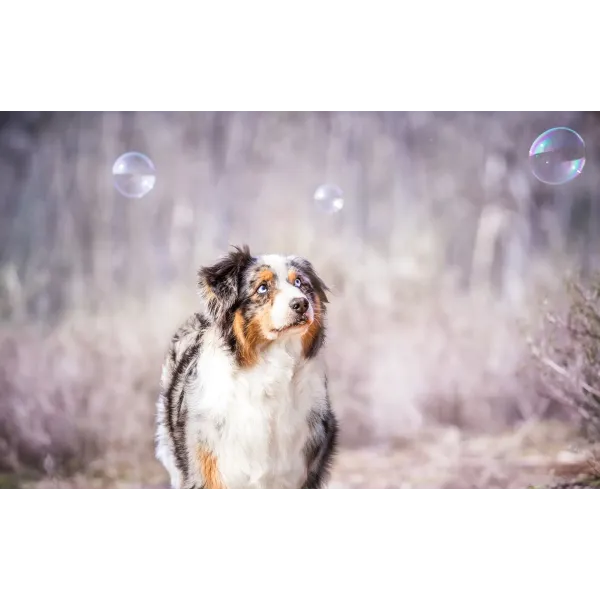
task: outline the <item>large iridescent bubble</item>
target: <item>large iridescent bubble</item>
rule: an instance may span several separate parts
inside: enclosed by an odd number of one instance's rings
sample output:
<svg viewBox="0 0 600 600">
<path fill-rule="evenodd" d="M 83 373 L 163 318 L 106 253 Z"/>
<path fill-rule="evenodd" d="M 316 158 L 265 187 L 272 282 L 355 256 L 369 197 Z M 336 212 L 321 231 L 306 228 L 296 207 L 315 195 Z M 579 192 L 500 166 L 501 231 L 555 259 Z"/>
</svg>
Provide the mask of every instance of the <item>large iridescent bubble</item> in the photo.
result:
<svg viewBox="0 0 600 600">
<path fill-rule="evenodd" d="M 563 184 L 572 180 L 582 172 L 585 164 L 585 143 L 579 134 L 573 130 L 565 127 L 557 127 L 546 131 L 536 138 L 529 151 L 529 160 L 533 174 L 541 182 L 552 185 Z"/>
</svg>

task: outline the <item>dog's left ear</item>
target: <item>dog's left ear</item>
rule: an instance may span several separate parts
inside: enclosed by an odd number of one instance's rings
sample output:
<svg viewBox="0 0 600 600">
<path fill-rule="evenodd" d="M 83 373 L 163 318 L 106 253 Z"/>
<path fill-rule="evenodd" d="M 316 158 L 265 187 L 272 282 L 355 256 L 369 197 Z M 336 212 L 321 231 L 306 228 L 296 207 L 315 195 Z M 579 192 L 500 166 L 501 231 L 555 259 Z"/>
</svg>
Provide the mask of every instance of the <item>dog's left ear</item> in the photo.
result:
<svg viewBox="0 0 600 600">
<path fill-rule="evenodd" d="M 327 295 L 327 292 L 331 291 L 329 287 L 328 287 L 317 273 L 311 262 L 304 258 L 298 257 L 294 257 L 291 262 L 293 266 L 301 270 L 311 281 L 312 286 L 321 302 L 325 304 L 329 302 Z"/>
<path fill-rule="evenodd" d="M 249 250 L 248 246 L 238 247 L 233 250 L 212 266 L 200 268 L 198 272 L 198 285 L 200 293 L 205 299 L 210 316 L 217 321 L 221 320 L 228 310 L 233 307 L 238 298 L 241 274 L 253 260 Z"/>
</svg>

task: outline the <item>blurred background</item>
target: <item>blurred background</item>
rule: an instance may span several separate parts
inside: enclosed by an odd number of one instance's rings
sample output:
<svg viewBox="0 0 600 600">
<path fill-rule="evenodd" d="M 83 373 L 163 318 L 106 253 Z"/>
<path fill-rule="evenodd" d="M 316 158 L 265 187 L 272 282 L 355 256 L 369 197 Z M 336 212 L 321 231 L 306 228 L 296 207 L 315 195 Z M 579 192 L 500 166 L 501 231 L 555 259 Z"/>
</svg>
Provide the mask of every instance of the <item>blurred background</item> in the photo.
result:
<svg viewBox="0 0 600 600">
<path fill-rule="evenodd" d="M 307 256 L 332 289 L 327 350 L 332 399 L 342 422 L 342 447 L 332 482 L 333 487 L 518 487 L 547 483 L 582 470 L 596 439 L 583 424 L 596 388 L 582 376 L 592 359 L 564 332 L 574 301 L 570 278 L 591 289 L 600 257 L 600 210 L 597 197 L 600 179 L 600 113 L 464 112 L 362 112 L 42 113 L 0 113 L 0 486 L 161 487 L 168 482 L 153 455 L 154 412 L 162 360 L 172 331 L 200 304 L 195 288 L 197 267 L 214 261 L 232 245 L 249 244 L 252 253 L 281 252 Z M 556 126 L 571 127 L 585 139 L 586 161 L 582 174 L 563 185 L 546 185 L 533 176 L 528 158 L 530 146 L 542 132 Z M 112 167 L 117 157 L 132 150 L 150 157 L 156 169 L 156 186 L 142 198 L 125 198 L 113 185 Z M 320 211 L 312 198 L 316 188 L 327 182 L 343 189 L 344 209 L 331 215 Z"/>
</svg>

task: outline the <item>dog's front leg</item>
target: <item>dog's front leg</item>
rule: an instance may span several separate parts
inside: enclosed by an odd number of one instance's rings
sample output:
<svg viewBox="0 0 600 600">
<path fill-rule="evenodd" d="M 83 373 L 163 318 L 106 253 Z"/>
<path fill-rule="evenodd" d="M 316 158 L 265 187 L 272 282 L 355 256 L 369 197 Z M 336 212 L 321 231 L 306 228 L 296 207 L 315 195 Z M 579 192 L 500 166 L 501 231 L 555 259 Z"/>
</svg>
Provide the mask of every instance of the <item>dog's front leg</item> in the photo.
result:
<svg viewBox="0 0 600 600">
<path fill-rule="evenodd" d="M 324 487 L 329 477 L 333 459 L 337 444 L 339 426 L 334 413 L 329 405 L 324 413 L 313 413 L 309 419 L 310 433 L 305 449 L 307 476 L 306 480 L 301 489 L 318 489 Z"/>
</svg>

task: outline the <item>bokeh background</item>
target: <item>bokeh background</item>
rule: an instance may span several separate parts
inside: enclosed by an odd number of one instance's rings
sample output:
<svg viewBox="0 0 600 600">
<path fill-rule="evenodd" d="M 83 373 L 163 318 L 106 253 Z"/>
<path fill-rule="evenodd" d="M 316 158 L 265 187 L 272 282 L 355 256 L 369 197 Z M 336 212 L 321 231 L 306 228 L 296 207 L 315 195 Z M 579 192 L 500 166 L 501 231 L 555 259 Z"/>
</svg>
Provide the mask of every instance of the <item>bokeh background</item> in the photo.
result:
<svg viewBox="0 0 600 600">
<path fill-rule="evenodd" d="M 515 487 L 549 481 L 580 466 L 588 443 L 567 393 L 550 393 L 546 378 L 544 317 L 550 306 L 559 311 L 571 301 L 565 281 L 572 274 L 588 282 L 600 259 L 600 113 L 438 112 L 370 113 L 366 112 L 36 113 L 0 113 L 0 481 L 6 486 L 163 487 L 167 480 L 153 456 L 154 411 L 163 354 L 174 327 L 200 306 L 195 287 L 197 267 L 213 261 L 232 244 L 248 244 L 253 252 L 291 252 L 309 257 L 332 289 L 327 350 L 332 399 L 342 422 L 342 447 L 332 483 L 336 487 Z M 556 125 L 574 128 L 586 142 L 586 163 L 582 175 L 560 187 L 541 184 L 531 173 L 527 155 L 534 138 Z M 125 198 L 114 189 L 111 168 L 118 155 L 133 150 L 147 154 L 156 165 L 156 187 L 142 199 Z M 317 211 L 312 194 L 321 183 L 334 183 L 344 190 L 344 210 L 330 216 Z"/>
</svg>

